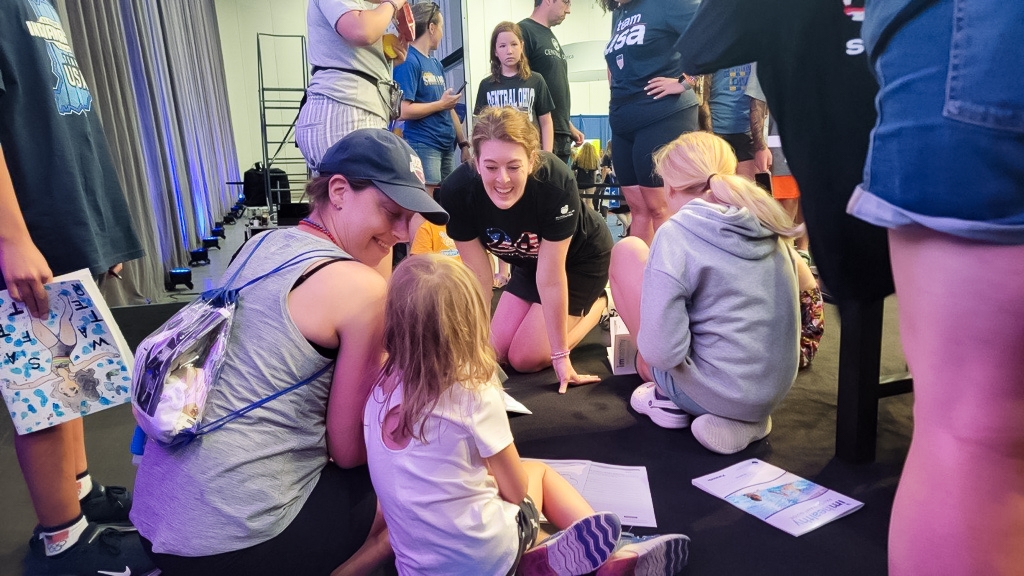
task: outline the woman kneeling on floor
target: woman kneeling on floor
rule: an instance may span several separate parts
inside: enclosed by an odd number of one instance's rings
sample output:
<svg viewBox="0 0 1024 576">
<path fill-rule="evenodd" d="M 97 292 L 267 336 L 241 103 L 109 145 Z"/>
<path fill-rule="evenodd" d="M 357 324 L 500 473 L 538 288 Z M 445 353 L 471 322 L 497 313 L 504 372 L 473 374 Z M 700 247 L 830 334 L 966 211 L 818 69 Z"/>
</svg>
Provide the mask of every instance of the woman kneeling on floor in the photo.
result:
<svg viewBox="0 0 1024 576">
<path fill-rule="evenodd" d="M 784 240 L 803 233 L 774 200 L 752 182 L 735 175 L 736 159 L 726 141 L 705 132 L 685 134 L 655 153 L 655 167 L 667 186 L 669 206 L 674 215 L 659 229 L 650 248 L 634 237 L 621 240 L 612 252 L 611 283 L 615 307 L 638 345 L 637 371 L 647 382 L 634 392 L 630 404 L 661 427 L 672 428 L 691 427 L 696 440 L 711 451 L 726 454 L 735 453 L 769 434 L 772 425 L 770 415 L 792 386 L 798 370 L 801 317 L 797 270 L 802 260 Z"/>
<path fill-rule="evenodd" d="M 447 229 L 463 260 L 475 274 L 486 300 L 490 296 L 493 277 L 486 250 L 515 268 L 493 315 L 491 338 L 499 360 L 520 372 L 535 372 L 553 365 L 563 394 L 569 383 L 582 384 L 599 381 L 599 377 L 578 375 L 570 362 L 569 351 L 597 324 L 604 309 L 603 295 L 607 282 L 612 239 L 608 229 L 594 209 L 581 203 L 572 171 L 552 153 L 540 151 L 538 131 L 525 114 L 511 107 L 486 109 L 475 119 L 472 140 L 473 162 L 460 165 L 442 184 L 437 198 L 451 216 Z"/>
<path fill-rule="evenodd" d="M 163 576 L 366 574 L 391 552 L 367 468 L 362 418 L 364 401 L 380 373 L 386 282 L 374 269 L 397 242 L 408 241 L 409 221 L 416 212 L 439 225 L 448 217 L 425 191 L 419 160 L 405 141 L 387 130 L 372 128 L 353 131 L 327 150 L 317 167 L 320 175 L 307 185 L 312 211 L 297 227 L 265 232 L 243 246 L 223 278 L 238 276 L 232 285 L 242 285 L 264 273 L 274 272 L 241 293 L 228 336 L 224 365 L 206 402 L 205 422 L 212 422 L 318 373 L 314 380 L 185 445 L 166 447 L 150 439 L 137 472 L 132 519 Z"/>
</svg>

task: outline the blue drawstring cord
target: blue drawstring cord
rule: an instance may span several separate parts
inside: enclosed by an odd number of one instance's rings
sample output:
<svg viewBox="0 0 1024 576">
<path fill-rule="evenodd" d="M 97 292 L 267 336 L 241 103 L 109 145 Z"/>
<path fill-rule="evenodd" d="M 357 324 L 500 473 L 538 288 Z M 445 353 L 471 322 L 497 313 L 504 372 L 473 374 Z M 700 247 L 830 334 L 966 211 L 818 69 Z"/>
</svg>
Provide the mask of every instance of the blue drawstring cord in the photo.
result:
<svg viewBox="0 0 1024 576">
<path fill-rule="evenodd" d="M 250 280 L 238 288 L 231 288 L 239 274 L 269 235 L 264 234 L 223 286 L 203 292 L 199 298 L 214 307 L 223 307 L 236 304 L 241 290 L 258 281 L 298 264 L 323 257 L 337 255 L 334 251 L 327 249 L 317 249 L 294 256 L 269 271 Z M 187 445 L 198 437 L 219 429 L 229 422 L 252 411 L 281 396 L 297 389 L 317 379 L 334 365 L 330 362 L 315 373 L 304 380 L 237 410 L 233 411 L 213 422 L 202 426 L 194 433 L 187 432 L 179 435 L 180 440 L 173 445 Z M 133 460 L 143 455 L 147 434 L 137 425 L 131 445 Z"/>
</svg>

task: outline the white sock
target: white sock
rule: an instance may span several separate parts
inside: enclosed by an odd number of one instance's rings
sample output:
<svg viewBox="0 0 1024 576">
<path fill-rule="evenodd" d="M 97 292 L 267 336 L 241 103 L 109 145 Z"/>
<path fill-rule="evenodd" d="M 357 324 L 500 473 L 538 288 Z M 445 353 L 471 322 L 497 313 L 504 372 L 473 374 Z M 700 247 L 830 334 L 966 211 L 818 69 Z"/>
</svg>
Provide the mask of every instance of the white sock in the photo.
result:
<svg viewBox="0 0 1024 576">
<path fill-rule="evenodd" d="M 81 500 L 87 496 L 91 491 L 93 487 L 93 482 L 89 473 L 85 473 L 81 478 L 76 479 L 77 490 L 78 494 L 78 499 Z"/>
<path fill-rule="evenodd" d="M 88 523 L 84 515 L 80 515 L 77 520 L 68 525 L 49 531 L 41 531 L 38 536 L 44 543 L 46 553 L 47 557 L 55 556 L 65 551 L 75 544 L 88 526 Z"/>
</svg>

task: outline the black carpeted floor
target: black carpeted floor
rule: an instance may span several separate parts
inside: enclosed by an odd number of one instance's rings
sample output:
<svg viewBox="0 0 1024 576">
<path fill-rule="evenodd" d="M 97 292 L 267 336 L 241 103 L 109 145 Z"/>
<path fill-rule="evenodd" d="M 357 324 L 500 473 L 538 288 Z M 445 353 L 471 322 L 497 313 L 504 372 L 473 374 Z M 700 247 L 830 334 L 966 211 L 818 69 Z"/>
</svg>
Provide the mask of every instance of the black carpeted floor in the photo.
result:
<svg viewBox="0 0 1024 576">
<path fill-rule="evenodd" d="M 874 464 L 852 465 L 833 458 L 839 323 L 834 308 L 826 307 L 828 325 L 819 354 L 812 368 L 801 373 L 790 395 L 773 416 L 774 428 L 770 437 L 733 456 L 714 455 L 701 447 L 687 430 L 665 430 L 628 408 L 629 395 L 640 382 L 638 376 L 610 376 L 605 357 L 608 335 L 597 328 L 571 356 L 578 372 L 601 374 L 605 379 L 599 384 L 570 389 L 566 395 L 558 395 L 552 370 L 530 375 L 511 374 L 505 388 L 535 413 L 511 418 L 519 453 L 528 457 L 579 459 L 647 467 L 659 528 L 636 530 L 639 534 L 681 532 L 692 538 L 690 562 L 683 575 L 885 575 L 888 519 L 895 488 L 909 442 L 911 427 L 910 394 L 886 399 L 880 403 L 877 458 Z M 863 509 L 797 539 L 692 486 L 690 480 L 754 456 L 864 502 Z M 0 418 L 0 487 L 5 496 L 0 533 L 0 576 L 18 574 L 35 518 L 12 448 L 13 429 L 7 418 Z M 135 473 L 127 450 L 134 425 L 129 407 L 121 406 L 84 419 L 91 473 L 103 483 L 132 485 Z M 132 347 L 181 305 L 155 305 L 114 309 L 115 316 Z M 905 369 L 898 341 L 894 301 L 887 302 L 882 373 L 898 373 Z"/>
</svg>

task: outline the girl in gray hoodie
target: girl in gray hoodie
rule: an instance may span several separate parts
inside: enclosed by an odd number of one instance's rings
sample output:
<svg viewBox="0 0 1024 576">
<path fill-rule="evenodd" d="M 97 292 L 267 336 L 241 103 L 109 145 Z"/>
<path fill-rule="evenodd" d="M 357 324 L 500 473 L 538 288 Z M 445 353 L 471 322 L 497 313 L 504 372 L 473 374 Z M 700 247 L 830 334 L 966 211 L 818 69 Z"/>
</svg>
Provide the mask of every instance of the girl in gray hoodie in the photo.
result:
<svg viewBox="0 0 1024 576">
<path fill-rule="evenodd" d="M 638 345 L 637 372 L 648 381 L 634 392 L 630 404 L 662 427 L 677 428 L 690 426 L 696 439 L 709 450 L 729 455 L 768 435 L 772 425 L 770 415 L 794 383 L 800 357 L 801 310 L 798 295 L 798 266 L 805 265 L 784 240 L 803 233 L 776 201 L 750 181 L 734 174 L 737 161 L 727 142 L 709 133 L 697 132 L 682 135 L 658 151 L 654 158 L 656 170 L 665 182 L 672 217 L 658 229 L 650 248 L 637 238 L 626 238 L 614 247 L 610 268 L 611 286 L 616 308 Z"/>
</svg>

